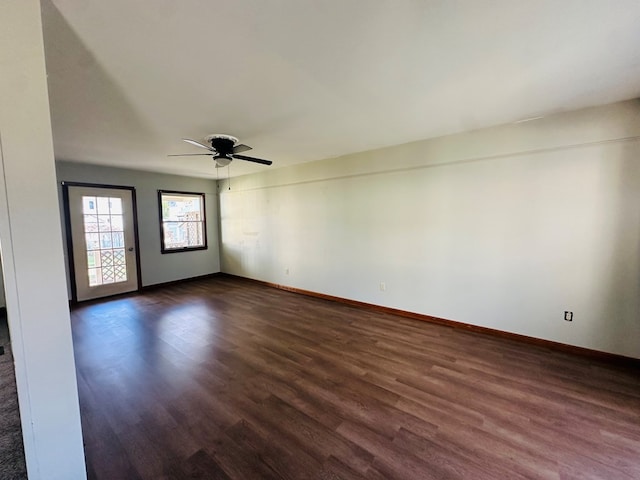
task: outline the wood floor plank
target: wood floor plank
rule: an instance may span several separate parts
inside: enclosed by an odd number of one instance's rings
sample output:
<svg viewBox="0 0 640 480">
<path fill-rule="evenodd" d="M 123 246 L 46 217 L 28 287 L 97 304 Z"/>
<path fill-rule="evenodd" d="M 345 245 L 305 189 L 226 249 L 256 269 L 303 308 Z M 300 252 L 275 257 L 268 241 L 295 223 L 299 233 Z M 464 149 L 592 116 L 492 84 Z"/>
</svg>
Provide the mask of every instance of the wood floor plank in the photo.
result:
<svg viewBox="0 0 640 480">
<path fill-rule="evenodd" d="M 282 479 L 292 480 L 317 477 L 317 473 L 320 469 L 320 465 L 305 452 L 296 450 L 288 440 L 279 436 L 277 432 L 270 432 L 262 426 L 260 428 L 265 431 L 260 432 L 250 423 L 246 421 L 241 421 L 228 430 L 227 434 L 238 443 L 247 445 L 250 451 L 256 451 L 263 462 Z M 260 422 L 260 417 L 255 417 L 254 421 Z"/>
<path fill-rule="evenodd" d="M 199 450 L 186 460 L 181 467 L 185 475 L 183 478 L 209 480 L 230 480 L 230 478 L 224 470 L 220 467 L 215 459 L 204 450 Z M 180 475 L 177 471 L 171 476 Z"/>
<path fill-rule="evenodd" d="M 612 480 L 640 478 L 640 373 L 635 367 L 616 365 L 505 339 L 307 297 L 230 277 L 217 277 L 178 284 L 117 298 L 76 305 L 71 314 L 87 468 L 90 479 L 354 479 L 602 479 Z"/>
</svg>

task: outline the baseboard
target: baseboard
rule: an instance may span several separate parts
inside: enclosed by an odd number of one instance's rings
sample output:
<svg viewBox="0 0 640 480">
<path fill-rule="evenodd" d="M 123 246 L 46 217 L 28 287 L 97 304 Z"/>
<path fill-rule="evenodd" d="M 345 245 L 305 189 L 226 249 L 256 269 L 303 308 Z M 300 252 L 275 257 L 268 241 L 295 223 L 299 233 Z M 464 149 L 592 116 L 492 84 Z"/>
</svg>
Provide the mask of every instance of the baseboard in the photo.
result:
<svg viewBox="0 0 640 480">
<path fill-rule="evenodd" d="M 392 308 L 325 294 L 274 283 L 248 278 L 225 273 L 221 273 L 220 275 L 252 282 L 278 289 L 317 298 L 340 303 L 369 310 L 381 312 L 442 325 L 458 329 L 465 330 L 535 345 L 563 352 L 617 364 L 640 368 L 640 359 L 586 348 L 538 338 L 465 323 L 457 321 Z"/>
</svg>

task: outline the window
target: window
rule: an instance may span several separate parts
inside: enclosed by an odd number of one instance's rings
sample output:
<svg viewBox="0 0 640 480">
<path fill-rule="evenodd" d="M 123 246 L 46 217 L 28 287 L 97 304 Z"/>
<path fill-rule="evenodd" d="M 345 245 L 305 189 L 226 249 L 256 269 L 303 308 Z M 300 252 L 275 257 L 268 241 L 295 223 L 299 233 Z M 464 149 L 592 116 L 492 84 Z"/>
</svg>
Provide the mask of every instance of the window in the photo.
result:
<svg viewBox="0 0 640 480">
<path fill-rule="evenodd" d="M 158 190 L 160 213 L 161 239 L 161 253 L 169 253 L 193 250 L 207 249 L 205 213 L 205 198 L 203 193 L 192 193 Z"/>
</svg>

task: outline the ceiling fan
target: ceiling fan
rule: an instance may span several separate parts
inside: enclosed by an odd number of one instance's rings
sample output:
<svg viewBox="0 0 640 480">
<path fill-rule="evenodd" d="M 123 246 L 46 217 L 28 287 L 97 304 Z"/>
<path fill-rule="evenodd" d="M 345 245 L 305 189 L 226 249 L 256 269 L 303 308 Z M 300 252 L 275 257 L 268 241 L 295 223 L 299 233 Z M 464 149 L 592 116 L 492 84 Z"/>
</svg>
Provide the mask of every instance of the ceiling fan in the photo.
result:
<svg viewBox="0 0 640 480">
<path fill-rule="evenodd" d="M 214 160 L 216 164 L 216 168 L 227 166 L 235 159 L 248 161 L 266 165 L 272 165 L 272 161 L 241 155 L 239 153 L 253 149 L 245 144 L 240 144 L 238 138 L 224 134 L 212 134 L 205 137 L 205 141 L 211 145 L 209 146 L 191 139 L 182 138 L 182 140 L 193 145 L 206 149 L 210 153 L 190 154 L 173 154 L 167 156 L 187 156 L 210 155 Z"/>
</svg>

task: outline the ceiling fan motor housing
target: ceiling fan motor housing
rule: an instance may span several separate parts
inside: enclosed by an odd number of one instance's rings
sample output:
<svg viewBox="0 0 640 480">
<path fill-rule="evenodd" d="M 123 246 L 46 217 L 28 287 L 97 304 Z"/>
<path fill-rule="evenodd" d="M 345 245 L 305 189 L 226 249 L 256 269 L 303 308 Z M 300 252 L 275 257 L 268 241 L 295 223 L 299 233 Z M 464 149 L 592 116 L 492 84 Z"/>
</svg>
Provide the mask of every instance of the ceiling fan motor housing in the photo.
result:
<svg viewBox="0 0 640 480">
<path fill-rule="evenodd" d="M 215 149 L 220 156 L 230 156 L 233 152 L 234 146 L 238 143 L 238 139 L 229 135 L 214 134 L 207 136 L 205 140 L 209 142 L 211 146 Z"/>
</svg>

